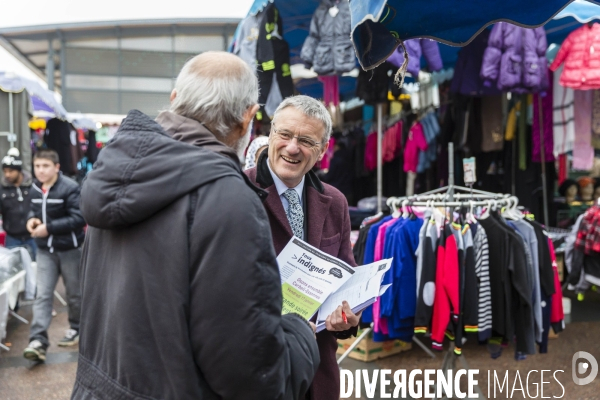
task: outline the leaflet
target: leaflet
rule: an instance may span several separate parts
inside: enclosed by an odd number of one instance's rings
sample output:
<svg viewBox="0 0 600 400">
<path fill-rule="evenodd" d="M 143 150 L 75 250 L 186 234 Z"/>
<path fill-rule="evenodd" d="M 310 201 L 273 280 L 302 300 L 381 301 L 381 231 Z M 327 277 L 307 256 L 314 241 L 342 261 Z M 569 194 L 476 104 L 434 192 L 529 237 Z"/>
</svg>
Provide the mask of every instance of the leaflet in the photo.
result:
<svg viewBox="0 0 600 400">
<path fill-rule="evenodd" d="M 325 328 L 325 319 L 341 305 L 344 300 L 348 302 L 354 313 L 358 313 L 376 301 L 391 285 L 381 285 L 385 273 L 390 269 L 393 259 L 385 259 L 374 263 L 357 267 L 354 269 L 355 273 L 334 293 L 328 297 L 324 303 L 320 307 L 317 319 L 317 333 Z"/>
<path fill-rule="evenodd" d="M 283 314 L 292 313 L 298 313 L 307 320 L 312 317 L 331 294 L 336 291 L 355 273 L 356 269 L 340 260 L 325 253 L 294 236 L 277 257 L 282 283 L 283 305 Z"/>
</svg>

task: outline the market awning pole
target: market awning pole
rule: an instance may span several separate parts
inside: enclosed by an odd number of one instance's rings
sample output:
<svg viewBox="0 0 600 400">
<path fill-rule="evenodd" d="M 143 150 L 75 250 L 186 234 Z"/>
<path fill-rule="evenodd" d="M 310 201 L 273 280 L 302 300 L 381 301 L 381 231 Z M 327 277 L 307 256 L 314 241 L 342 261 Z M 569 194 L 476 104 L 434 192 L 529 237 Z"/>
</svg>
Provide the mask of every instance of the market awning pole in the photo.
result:
<svg viewBox="0 0 600 400">
<path fill-rule="evenodd" d="M 383 106 L 380 102 L 377 106 L 377 211 L 378 213 L 382 211 L 381 202 L 382 204 L 382 139 L 383 141 L 382 122 Z"/>
<path fill-rule="evenodd" d="M 14 136 L 9 136 L 10 148 L 14 147 L 14 143 L 13 139 L 15 134 L 14 127 L 14 120 L 13 99 L 13 93 L 9 91 L 9 133 Z"/>
<path fill-rule="evenodd" d="M 548 207 L 548 201 L 546 181 L 545 148 L 544 128 L 543 124 L 542 107 L 542 100 L 540 95 L 538 95 L 538 111 L 539 123 L 540 145 L 541 174 L 542 182 L 543 198 L 544 225 L 549 228 Z"/>
<path fill-rule="evenodd" d="M 448 184 L 448 188 L 447 192 L 449 196 L 449 201 L 453 201 L 454 189 L 454 148 L 453 141 L 448 144 L 448 169 L 449 173 Z"/>
</svg>

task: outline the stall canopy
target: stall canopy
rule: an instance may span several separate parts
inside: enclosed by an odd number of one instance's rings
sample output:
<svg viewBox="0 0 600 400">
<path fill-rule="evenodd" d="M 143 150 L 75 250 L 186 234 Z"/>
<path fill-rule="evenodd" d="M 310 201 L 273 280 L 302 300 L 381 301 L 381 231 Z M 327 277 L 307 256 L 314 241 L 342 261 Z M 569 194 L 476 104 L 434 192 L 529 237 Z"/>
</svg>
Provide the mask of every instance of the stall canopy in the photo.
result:
<svg viewBox="0 0 600 400">
<path fill-rule="evenodd" d="M 56 100 L 53 93 L 38 83 L 32 80 L 10 73 L 0 72 L 0 90 L 12 93 L 19 93 L 26 90 L 31 100 L 31 105 L 35 115 L 38 111 L 41 117 L 46 113 L 61 119 L 66 119 L 67 113 L 61 103 Z"/>
<path fill-rule="evenodd" d="M 553 20 L 548 22 L 544 27 L 546 31 L 548 44 L 553 43 L 558 44 L 562 43 L 571 32 L 579 27 L 583 24 L 594 21 L 600 20 L 600 5 L 583 0 L 576 0 L 553 18 Z"/>
<path fill-rule="evenodd" d="M 396 48 L 402 40 L 414 38 L 431 38 L 442 43 L 458 46 L 464 46 L 490 24 L 501 21 L 505 21 L 525 27 L 534 27 L 543 25 L 573 1 L 566 0 L 473 0 L 469 1 L 459 0 L 353 0 L 350 2 L 352 21 L 352 38 L 359 62 L 364 69 L 372 69 L 384 61 Z"/>
</svg>

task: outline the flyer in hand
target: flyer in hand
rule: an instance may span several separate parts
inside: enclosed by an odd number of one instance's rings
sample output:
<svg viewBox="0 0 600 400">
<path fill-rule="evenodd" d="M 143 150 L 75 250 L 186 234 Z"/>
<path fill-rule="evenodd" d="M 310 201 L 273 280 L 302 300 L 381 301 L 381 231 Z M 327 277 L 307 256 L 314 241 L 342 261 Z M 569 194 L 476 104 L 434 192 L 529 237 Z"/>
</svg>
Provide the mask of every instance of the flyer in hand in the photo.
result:
<svg viewBox="0 0 600 400">
<path fill-rule="evenodd" d="M 355 272 L 354 268 L 340 260 L 325 253 L 294 236 L 277 257 L 282 283 L 283 301 L 283 314 L 292 313 L 300 314 L 307 320 L 311 318 L 330 295 L 341 287 Z"/>
<path fill-rule="evenodd" d="M 283 314 L 292 313 L 297 313 L 307 319 L 312 318 L 319 310 L 318 331 L 325 328 L 324 319 L 333 312 L 344 300 L 348 302 L 355 313 L 361 311 L 376 300 L 390 285 L 381 285 L 384 275 L 390 268 L 392 259 L 383 260 L 367 265 L 354 268 L 344 262 L 321 251 L 294 236 L 277 257 L 282 283 L 283 305 Z"/>
</svg>

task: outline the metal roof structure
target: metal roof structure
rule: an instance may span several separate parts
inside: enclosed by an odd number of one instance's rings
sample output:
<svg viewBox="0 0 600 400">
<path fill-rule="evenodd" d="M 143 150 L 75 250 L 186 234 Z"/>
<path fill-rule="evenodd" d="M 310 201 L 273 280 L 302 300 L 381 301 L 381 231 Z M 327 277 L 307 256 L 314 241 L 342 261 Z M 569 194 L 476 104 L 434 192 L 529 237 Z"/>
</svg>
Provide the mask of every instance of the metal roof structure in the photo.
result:
<svg viewBox="0 0 600 400">
<path fill-rule="evenodd" d="M 112 114 L 125 114 L 133 107 L 152 115 L 156 115 L 159 110 L 167 106 L 174 81 L 183 64 L 194 55 L 211 50 L 226 50 L 235 32 L 239 19 L 229 18 L 191 18 L 187 19 L 142 20 L 73 23 L 4 28 L 0 28 L 0 44 L 47 82 L 50 90 L 60 89 L 65 108 L 74 112 Z"/>
</svg>

